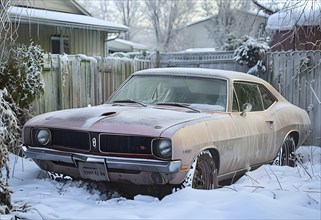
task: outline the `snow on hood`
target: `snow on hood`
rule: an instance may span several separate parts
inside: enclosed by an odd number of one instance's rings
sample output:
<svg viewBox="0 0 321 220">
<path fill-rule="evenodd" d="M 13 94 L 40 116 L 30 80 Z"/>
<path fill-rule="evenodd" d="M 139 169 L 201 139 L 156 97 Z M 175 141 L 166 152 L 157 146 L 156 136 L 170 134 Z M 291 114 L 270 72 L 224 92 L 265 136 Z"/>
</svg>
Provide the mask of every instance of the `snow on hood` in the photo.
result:
<svg viewBox="0 0 321 220">
<path fill-rule="evenodd" d="M 165 129 L 175 125 L 194 120 L 210 117 L 210 114 L 204 113 L 192 113 L 185 109 L 161 106 L 162 107 L 141 107 L 131 105 L 121 106 L 113 106 L 109 104 L 99 106 L 83 108 L 72 109 L 53 112 L 37 116 L 27 122 L 26 126 L 33 126 L 57 128 L 94 131 L 102 131 L 110 133 L 142 134 L 153 136 L 159 136 Z"/>
</svg>

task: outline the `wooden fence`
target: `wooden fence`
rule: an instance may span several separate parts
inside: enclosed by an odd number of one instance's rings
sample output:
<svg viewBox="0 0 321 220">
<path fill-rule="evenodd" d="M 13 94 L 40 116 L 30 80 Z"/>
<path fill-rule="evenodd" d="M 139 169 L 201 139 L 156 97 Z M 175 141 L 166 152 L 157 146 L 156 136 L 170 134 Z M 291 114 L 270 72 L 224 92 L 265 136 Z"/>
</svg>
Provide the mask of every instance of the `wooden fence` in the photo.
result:
<svg viewBox="0 0 321 220">
<path fill-rule="evenodd" d="M 164 53 L 160 53 L 160 59 L 159 63 L 160 67 L 196 67 L 205 68 L 218 69 L 231 70 L 243 72 L 248 72 L 248 66 L 243 66 L 235 62 L 234 57 L 234 51 L 220 51 L 218 52 L 196 52 Z"/>
<path fill-rule="evenodd" d="M 312 123 L 311 144 L 321 146 L 321 51 L 295 51 L 293 52 L 279 52 L 269 53 L 267 57 L 267 73 L 268 81 L 290 102 L 306 110 L 308 113 Z"/>
<path fill-rule="evenodd" d="M 113 58 L 109 57 L 105 58 L 94 58 L 81 55 L 68 56 L 52 55 L 48 55 L 45 60 L 45 66 L 43 70 L 43 79 L 45 87 L 44 95 L 36 102 L 32 105 L 31 113 L 35 115 L 51 111 L 70 108 L 83 107 L 90 105 L 96 105 L 104 103 L 116 88 L 128 77 L 134 72 L 143 69 L 150 68 L 150 61 L 144 60 L 122 58 Z"/>
</svg>

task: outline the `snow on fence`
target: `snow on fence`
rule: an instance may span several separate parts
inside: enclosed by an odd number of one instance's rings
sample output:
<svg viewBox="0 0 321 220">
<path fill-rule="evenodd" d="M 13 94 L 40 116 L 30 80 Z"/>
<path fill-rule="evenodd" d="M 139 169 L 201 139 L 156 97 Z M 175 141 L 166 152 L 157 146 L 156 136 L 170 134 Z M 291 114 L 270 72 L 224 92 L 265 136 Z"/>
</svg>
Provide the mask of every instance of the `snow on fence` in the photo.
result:
<svg viewBox="0 0 321 220">
<path fill-rule="evenodd" d="M 290 51 L 288 52 L 278 52 L 268 53 L 267 58 L 268 81 L 288 100 L 292 103 L 306 110 L 308 113 L 312 123 L 312 132 L 310 137 L 313 145 L 321 146 L 321 51 Z"/>
<path fill-rule="evenodd" d="M 218 69 L 231 70 L 243 72 L 248 72 L 248 66 L 243 66 L 235 62 L 234 57 L 234 51 L 218 51 L 216 52 L 191 52 L 169 53 L 160 53 L 160 67 L 196 67 L 205 68 Z"/>
<path fill-rule="evenodd" d="M 31 112 L 34 115 L 56 110 L 72 108 L 83 107 L 90 105 L 96 105 L 104 103 L 116 88 L 127 78 L 134 72 L 143 69 L 150 68 L 150 61 L 124 58 L 110 58 L 112 57 L 98 58 L 89 57 L 82 55 L 66 55 L 62 56 L 58 55 L 47 55 L 45 61 L 45 65 L 43 71 L 43 77 L 45 88 L 44 94 L 39 101 L 35 102 L 32 107 Z"/>
</svg>

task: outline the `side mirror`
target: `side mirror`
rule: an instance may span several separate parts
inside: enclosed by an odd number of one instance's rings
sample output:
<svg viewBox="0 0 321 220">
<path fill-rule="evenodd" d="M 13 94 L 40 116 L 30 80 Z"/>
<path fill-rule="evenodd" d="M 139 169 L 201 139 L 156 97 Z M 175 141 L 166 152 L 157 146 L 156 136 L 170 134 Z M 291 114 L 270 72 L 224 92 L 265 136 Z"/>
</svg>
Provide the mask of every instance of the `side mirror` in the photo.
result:
<svg viewBox="0 0 321 220">
<path fill-rule="evenodd" d="M 246 116 L 246 113 L 251 111 L 252 109 L 252 104 L 248 103 L 244 103 L 242 106 L 242 109 L 241 116 Z"/>
</svg>

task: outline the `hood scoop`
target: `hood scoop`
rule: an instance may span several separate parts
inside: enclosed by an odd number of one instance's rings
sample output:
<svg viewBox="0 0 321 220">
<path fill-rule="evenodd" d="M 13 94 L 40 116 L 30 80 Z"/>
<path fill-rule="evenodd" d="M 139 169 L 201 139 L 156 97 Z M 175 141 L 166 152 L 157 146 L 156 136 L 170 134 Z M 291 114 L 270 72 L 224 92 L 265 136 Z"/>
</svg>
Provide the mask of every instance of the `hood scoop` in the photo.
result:
<svg viewBox="0 0 321 220">
<path fill-rule="evenodd" d="M 115 115 L 117 113 L 115 112 L 106 112 L 100 115 L 104 117 Z"/>
</svg>

